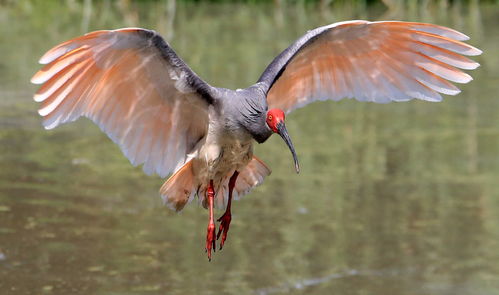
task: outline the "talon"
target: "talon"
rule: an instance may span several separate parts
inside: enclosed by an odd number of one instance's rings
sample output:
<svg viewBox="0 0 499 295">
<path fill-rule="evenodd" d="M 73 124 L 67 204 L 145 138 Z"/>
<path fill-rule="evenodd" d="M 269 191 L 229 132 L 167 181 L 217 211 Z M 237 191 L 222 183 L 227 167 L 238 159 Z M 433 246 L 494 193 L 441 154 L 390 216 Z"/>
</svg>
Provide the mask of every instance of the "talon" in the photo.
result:
<svg viewBox="0 0 499 295">
<path fill-rule="evenodd" d="M 206 245 L 205 252 L 207 252 L 209 261 L 211 261 L 211 251 L 213 248 L 213 252 L 216 252 L 216 247 L 215 240 L 216 242 L 215 235 L 215 226 L 212 222 L 208 227 L 207 230 Z"/>
<path fill-rule="evenodd" d="M 231 220 L 231 216 L 230 212 L 225 212 L 217 221 L 221 222 L 219 228 L 219 230 L 217 236 L 217 240 L 219 239 L 222 234 L 222 240 L 221 241 L 219 250 L 221 250 L 222 249 L 224 244 L 227 237 L 227 234 L 229 230 Z"/>
<path fill-rule="evenodd" d="M 216 238 L 218 241 L 223 230 L 223 228 L 222 224 L 220 224 L 219 228 Z M 221 220 L 216 220 L 219 221 Z"/>
</svg>

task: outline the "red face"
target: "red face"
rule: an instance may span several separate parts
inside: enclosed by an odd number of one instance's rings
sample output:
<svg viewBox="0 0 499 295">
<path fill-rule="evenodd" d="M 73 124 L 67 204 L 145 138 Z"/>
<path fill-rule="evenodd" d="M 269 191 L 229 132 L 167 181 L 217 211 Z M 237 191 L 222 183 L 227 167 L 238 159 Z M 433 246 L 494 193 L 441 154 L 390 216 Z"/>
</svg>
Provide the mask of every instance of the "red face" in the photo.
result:
<svg viewBox="0 0 499 295">
<path fill-rule="evenodd" d="M 284 122 L 285 116 L 284 112 L 280 109 L 272 109 L 267 112 L 267 114 L 266 123 L 272 131 L 276 133 L 278 132 L 277 125 L 280 122 Z"/>
</svg>

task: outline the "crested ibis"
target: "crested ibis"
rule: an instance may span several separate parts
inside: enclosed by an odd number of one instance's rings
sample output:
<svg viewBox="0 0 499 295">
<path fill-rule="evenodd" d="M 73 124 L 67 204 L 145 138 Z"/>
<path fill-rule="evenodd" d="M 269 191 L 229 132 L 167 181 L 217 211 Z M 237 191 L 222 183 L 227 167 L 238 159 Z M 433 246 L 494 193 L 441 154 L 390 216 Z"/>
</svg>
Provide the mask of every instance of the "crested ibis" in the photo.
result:
<svg viewBox="0 0 499 295">
<path fill-rule="evenodd" d="M 149 174 L 155 173 L 162 177 L 172 174 L 159 191 L 164 203 L 178 212 L 196 196 L 209 212 L 205 250 L 210 261 L 220 235 L 220 250 L 225 243 L 231 220 L 231 200 L 247 193 L 262 182 L 272 171 L 253 154 L 253 142 L 263 143 L 274 133 L 279 134 L 290 149 L 294 162 L 294 169 L 299 172 L 298 158 L 285 125 L 285 114 L 318 100 L 339 100 L 345 98 L 354 98 L 359 101 L 382 103 L 415 99 L 435 102 L 443 100 L 440 94 L 455 95 L 461 91 L 450 82 L 466 83 L 472 80 L 471 76 L 458 69 L 472 70 L 480 65 L 462 55 L 475 56 L 481 54 L 480 50 L 463 42 L 469 39 L 466 35 L 449 28 L 431 24 L 395 21 L 371 22 L 358 20 L 336 23 L 311 30 L 293 43 L 272 61 L 255 84 L 245 89 L 234 90 L 212 87 L 192 71 L 161 36 L 154 31 L 137 28 L 95 31 L 57 45 L 42 56 L 40 62 L 44 67 L 33 76 L 32 83 L 42 84 L 33 99 L 41 104 L 39 111 L 45 128 L 49 129 L 84 116 L 95 122 L 120 148 L 133 165 L 143 164 L 144 171 Z M 214 206 L 225 208 L 217 234 L 215 229 Z"/>
</svg>

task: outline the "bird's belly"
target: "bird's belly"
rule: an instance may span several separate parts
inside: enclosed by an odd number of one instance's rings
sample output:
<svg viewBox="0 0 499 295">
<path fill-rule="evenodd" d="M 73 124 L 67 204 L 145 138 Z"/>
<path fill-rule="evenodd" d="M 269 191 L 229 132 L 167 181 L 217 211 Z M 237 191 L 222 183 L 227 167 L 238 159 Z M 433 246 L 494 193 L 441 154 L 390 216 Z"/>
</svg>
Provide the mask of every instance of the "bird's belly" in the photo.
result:
<svg viewBox="0 0 499 295">
<path fill-rule="evenodd" d="M 252 157 L 253 153 L 251 141 L 245 142 L 235 140 L 233 141 L 227 141 L 221 144 L 219 143 L 207 143 L 203 146 L 194 162 L 194 171 L 196 171 L 197 177 L 200 181 L 206 183 L 212 180 L 217 183 L 227 177 L 230 177 L 235 170 L 240 170 L 248 164 Z"/>
</svg>

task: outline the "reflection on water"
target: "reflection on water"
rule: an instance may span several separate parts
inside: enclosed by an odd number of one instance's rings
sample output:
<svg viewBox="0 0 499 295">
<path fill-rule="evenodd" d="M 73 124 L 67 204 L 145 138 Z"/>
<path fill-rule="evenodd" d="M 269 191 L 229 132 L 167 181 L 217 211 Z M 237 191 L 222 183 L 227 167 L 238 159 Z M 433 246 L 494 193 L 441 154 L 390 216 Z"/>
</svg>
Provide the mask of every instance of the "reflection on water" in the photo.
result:
<svg viewBox="0 0 499 295">
<path fill-rule="evenodd" d="M 313 5 L 294 4 L 266 5 L 220 4 L 187 4 L 168 1 L 63 1 L 34 1 L 0 1 L 0 194 L 0 289 L 2 294 L 198 294 L 202 293 L 251 294 L 299 293 L 316 294 L 499 294 L 499 190 L 497 184 L 499 169 L 498 64 L 498 6 L 470 1 L 438 1 L 421 7 L 416 0 L 387 10 L 384 5 L 345 4 L 319 9 Z M 37 68 L 36 59 L 52 45 L 90 30 L 131 26 L 151 27 L 162 33 L 192 68 L 213 85 L 235 88 L 253 83 L 269 61 L 281 50 L 308 29 L 336 21 L 359 18 L 427 21 L 452 26 L 472 36 L 471 43 L 485 51 L 478 60 L 483 66 L 473 73 L 475 81 L 463 87 L 463 93 L 438 104 L 419 102 L 383 105 L 364 104 L 352 101 L 317 103 L 290 115 L 287 122 L 302 164 L 300 176 L 293 172 L 290 157 L 279 137 L 257 148 L 257 154 L 274 169 L 266 183 L 234 206 L 233 222 L 227 245 L 209 264 L 203 251 L 207 212 L 194 204 L 178 215 L 161 206 L 157 191 L 163 180 L 142 174 L 141 168 L 133 168 L 116 146 L 86 119 L 47 132 L 42 129 L 31 96 L 36 87 L 26 83 Z"/>
</svg>

